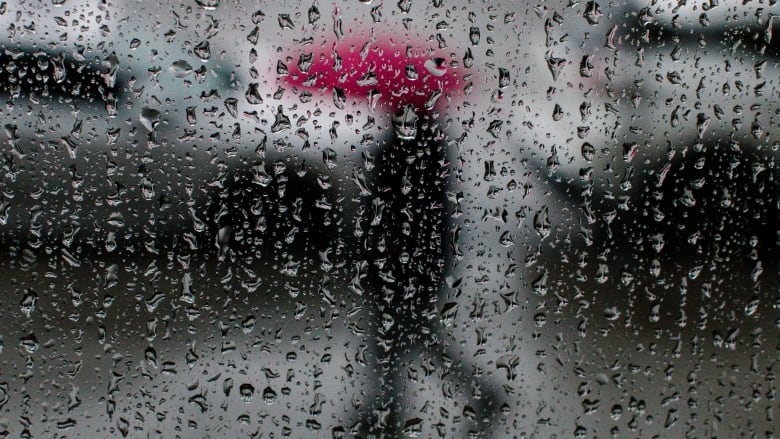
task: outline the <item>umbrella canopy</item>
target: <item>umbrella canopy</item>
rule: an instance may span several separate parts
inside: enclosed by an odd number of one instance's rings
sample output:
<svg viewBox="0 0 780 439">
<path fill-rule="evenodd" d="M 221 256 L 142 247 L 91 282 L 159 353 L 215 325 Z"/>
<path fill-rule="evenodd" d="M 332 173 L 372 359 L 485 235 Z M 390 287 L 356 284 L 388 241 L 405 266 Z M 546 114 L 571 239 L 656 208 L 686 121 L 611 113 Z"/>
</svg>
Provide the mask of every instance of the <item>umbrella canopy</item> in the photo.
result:
<svg viewBox="0 0 780 439">
<path fill-rule="evenodd" d="M 366 102 L 371 108 L 384 113 L 395 112 L 407 106 L 426 111 L 440 110 L 453 98 L 461 95 L 464 87 L 464 72 L 453 56 L 431 48 L 426 43 L 411 41 L 406 38 L 395 39 L 385 36 L 372 38 L 351 38 L 327 42 L 317 47 L 303 46 L 290 50 L 278 64 L 277 70 L 283 81 L 299 90 L 303 99 L 332 95 L 333 102 L 340 110 L 346 107 L 348 99 Z"/>
</svg>

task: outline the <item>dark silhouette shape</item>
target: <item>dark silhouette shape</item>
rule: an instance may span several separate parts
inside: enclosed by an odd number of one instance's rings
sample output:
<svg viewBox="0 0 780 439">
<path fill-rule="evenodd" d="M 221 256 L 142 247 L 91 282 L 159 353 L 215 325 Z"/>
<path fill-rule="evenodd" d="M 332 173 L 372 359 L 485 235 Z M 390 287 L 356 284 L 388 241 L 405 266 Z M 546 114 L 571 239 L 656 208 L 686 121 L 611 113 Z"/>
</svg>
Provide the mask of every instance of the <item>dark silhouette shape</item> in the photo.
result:
<svg viewBox="0 0 780 439">
<path fill-rule="evenodd" d="M 405 388 L 405 363 L 414 356 L 429 355 L 437 370 L 424 367 L 423 374 L 439 373 L 443 381 L 468 394 L 468 409 L 476 418 L 475 430 L 497 413 L 501 398 L 494 392 L 490 383 L 473 375 L 474 365 L 443 343 L 439 313 L 445 267 L 451 264 L 446 238 L 450 224 L 445 208 L 448 172 L 446 143 L 436 115 L 436 99 L 459 84 L 453 75 L 447 76 L 444 61 L 421 52 L 410 58 L 402 56 L 385 63 L 386 70 L 375 70 L 382 48 L 363 57 L 347 51 L 340 60 L 343 70 L 351 73 L 346 79 L 326 65 L 305 66 L 306 74 L 295 68 L 288 81 L 305 89 L 334 94 L 336 104 L 351 95 L 371 96 L 371 89 L 383 95 L 376 109 L 388 115 L 407 112 L 410 119 L 379 137 L 373 169 L 363 170 L 367 187 L 355 206 L 357 218 L 342 218 L 349 208 L 328 210 L 318 207 L 325 203 L 337 203 L 330 191 L 313 189 L 319 184 L 315 171 L 300 176 L 283 162 L 260 162 L 224 174 L 222 186 L 206 214 L 211 226 L 210 240 L 218 246 L 221 257 L 262 257 L 262 253 L 279 258 L 314 253 L 329 248 L 343 275 L 354 276 L 352 286 L 362 297 L 361 326 L 365 329 L 366 373 L 370 375 L 370 392 L 342 428 L 364 435 L 396 436 L 404 429 L 403 409 L 410 392 Z M 421 78 L 399 95 L 392 80 L 395 67 L 414 70 Z M 344 306 L 342 299 L 320 289 L 320 296 L 332 306 Z M 387 54 L 398 50 L 389 46 L 383 48 Z M 373 74 L 378 81 L 364 81 Z M 446 370 L 440 365 L 452 363 Z"/>
</svg>

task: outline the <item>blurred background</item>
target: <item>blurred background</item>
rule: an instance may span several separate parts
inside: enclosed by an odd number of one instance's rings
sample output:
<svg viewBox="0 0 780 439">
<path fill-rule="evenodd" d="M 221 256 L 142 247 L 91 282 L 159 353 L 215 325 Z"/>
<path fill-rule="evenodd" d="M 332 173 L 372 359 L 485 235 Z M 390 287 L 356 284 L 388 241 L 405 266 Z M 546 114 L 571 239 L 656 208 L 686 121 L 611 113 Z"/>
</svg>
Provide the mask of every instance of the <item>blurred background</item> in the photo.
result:
<svg viewBox="0 0 780 439">
<path fill-rule="evenodd" d="M 778 6 L 772 1 L 649 2 L 359 1 L 269 3 L 225 0 L 147 1 L 0 1 L 0 118 L 3 124 L 0 191 L 0 437 L 588 437 L 774 437 L 780 323 L 778 141 L 780 43 L 773 37 Z M 385 150 L 401 142 L 389 94 L 347 94 L 304 73 L 308 65 L 350 58 L 388 60 L 371 68 L 419 80 L 397 94 L 435 103 L 411 125 L 436 134 L 405 159 L 410 167 L 435 145 L 442 194 L 409 206 L 446 215 L 440 251 L 419 249 L 410 259 L 429 259 L 442 274 L 428 300 L 435 309 L 423 326 L 395 318 L 402 336 L 427 338 L 393 357 L 391 381 L 378 363 L 382 325 L 393 325 L 377 307 L 376 255 L 366 250 L 380 198 L 431 188 L 384 186 L 375 169 Z M 411 51 L 427 69 L 400 71 Z M 360 76 L 370 90 L 394 88 Z M 400 225 L 384 245 L 398 246 Z M 356 74 L 346 61 L 340 81 Z"/>
</svg>

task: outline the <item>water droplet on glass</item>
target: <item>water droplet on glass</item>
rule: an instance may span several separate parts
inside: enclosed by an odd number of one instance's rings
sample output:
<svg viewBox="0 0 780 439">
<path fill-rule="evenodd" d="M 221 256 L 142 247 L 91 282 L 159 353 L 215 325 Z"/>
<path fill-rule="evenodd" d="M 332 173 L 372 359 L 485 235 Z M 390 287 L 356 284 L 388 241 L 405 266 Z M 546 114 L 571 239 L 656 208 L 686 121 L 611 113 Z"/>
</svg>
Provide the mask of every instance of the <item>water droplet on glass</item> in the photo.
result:
<svg viewBox="0 0 780 439">
<path fill-rule="evenodd" d="M 548 284 L 548 273 L 545 269 L 531 284 L 531 288 L 533 292 L 539 296 L 544 296 L 547 294 Z"/>
<path fill-rule="evenodd" d="M 32 290 L 28 289 L 23 298 L 20 304 L 22 313 L 24 314 L 27 319 L 30 319 L 33 313 L 35 312 L 38 300 L 38 295 Z"/>
<path fill-rule="evenodd" d="M 270 405 L 276 402 L 277 397 L 277 393 L 270 387 L 266 387 L 263 391 L 262 396 L 263 400 L 265 403 Z"/>
<path fill-rule="evenodd" d="M 467 48 L 463 58 L 463 64 L 465 68 L 470 68 L 473 66 L 474 62 L 474 58 L 472 52 L 470 48 Z"/>
<path fill-rule="evenodd" d="M 600 19 L 602 15 L 599 4 L 594 1 L 587 1 L 585 10 L 584 14 L 583 14 L 589 24 L 594 26 L 598 24 Z"/>
<path fill-rule="evenodd" d="M 565 59 L 556 57 L 551 53 L 553 52 L 548 52 L 546 58 L 548 68 L 552 75 L 554 81 L 557 81 L 567 61 Z"/>
<path fill-rule="evenodd" d="M 37 351 L 39 347 L 39 343 L 35 335 L 36 334 L 30 334 L 19 339 L 19 345 L 29 354 L 33 354 Z"/>
<path fill-rule="evenodd" d="M 292 29 L 294 28 L 294 24 L 289 14 L 279 14 L 278 17 L 278 22 L 279 26 L 283 29 Z"/>
<path fill-rule="evenodd" d="M 423 420 L 419 418 L 413 418 L 406 421 L 402 429 L 402 434 L 409 437 L 418 437 L 422 432 Z"/>
<path fill-rule="evenodd" d="M 345 107 L 346 99 L 346 95 L 344 89 L 340 87 L 333 87 L 333 102 L 335 106 L 339 109 L 343 110 Z"/>
<path fill-rule="evenodd" d="M 183 78 L 189 75 L 193 72 L 193 68 L 187 61 L 183 60 L 179 60 L 173 62 L 169 68 L 169 71 L 177 78 Z"/>
<path fill-rule="evenodd" d="M 143 198 L 147 200 L 151 200 L 155 197 L 155 193 L 154 186 L 151 180 L 147 177 L 143 177 L 141 183 L 141 190 Z"/>
<path fill-rule="evenodd" d="M 148 131 L 153 132 L 159 123 L 161 114 L 158 110 L 148 107 L 144 107 L 141 111 L 140 118 L 140 122 Z"/>
<path fill-rule="evenodd" d="M 472 45 L 478 45 L 480 41 L 481 37 L 480 29 L 477 27 L 471 26 L 469 32 L 469 39 Z"/>
<path fill-rule="evenodd" d="M 447 302 L 442 308 L 440 314 L 440 318 L 443 325 L 447 326 L 451 326 L 455 319 L 457 315 L 458 309 L 458 302 Z"/>
<path fill-rule="evenodd" d="M 312 6 L 308 9 L 308 18 L 309 24 L 313 24 L 320 19 L 320 12 L 318 8 L 317 1 L 315 0 L 315 1 Z"/>
<path fill-rule="evenodd" d="M 202 41 L 193 48 L 194 54 L 204 62 L 208 61 L 211 57 L 210 44 L 208 41 Z"/>
<path fill-rule="evenodd" d="M 397 136 L 401 139 L 406 140 L 410 140 L 415 138 L 417 134 L 417 127 L 418 117 L 414 109 L 411 105 L 407 105 L 402 109 L 394 114 L 392 117 L 392 122 Z"/>
<path fill-rule="evenodd" d="M 533 220 L 533 224 L 534 228 L 537 232 L 542 238 L 546 238 L 550 234 L 551 228 L 551 223 L 549 217 L 549 210 L 547 206 L 544 206 L 536 213 Z"/>
<path fill-rule="evenodd" d="M 262 104 L 263 100 L 260 94 L 259 87 L 259 83 L 250 83 L 245 94 L 245 98 L 249 104 L 254 105 Z"/>
<path fill-rule="evenodd" d="M 499 88 L 503 89 L 510 85 L 511 80 L 510 77 L 510 72 L 508 69 L 504 68 L 499 68 L 499 79 L 498 84 Z"/>
<path fill-rule="evenodd" d="M 251 403 L 253 398 L 254 392 L 254 386 L 248 383 L 244 383 L 239 386 L 239 393 L 241 398 L 243 402 L 247 403 Z"/>
<path fill-rule="evenodd" d="M 230 97 L 225 99 L 224 103 L 225 107 L 228 112 L 233 118 L 237 118 L 238 116 L 238 108 L 237 110 L 238 101 L 236 98 Z"/>
<path fill-rule="evenodd" d="M 277 112 L 274 123 L 271 128 L 271 133 L 277 133 L 291 128 L 291 123 L 289 117 L 284 114 L 282 105 L 277 106 Z"/>
<path fill-rule="evenodd" d="M 220 4 L 220 0 L 195 0 L 198 5 L 203 8 L 207 10 L 215 10 L 219 5 Z"/>
<path fill-rule="evenodd" d="M 414 65 L 410 63 L 405 66 L 405 71 L 407 79 L 411 80 L 415 80 L 419 78 L 419 74 L 416 69 Z"/>
</svg>

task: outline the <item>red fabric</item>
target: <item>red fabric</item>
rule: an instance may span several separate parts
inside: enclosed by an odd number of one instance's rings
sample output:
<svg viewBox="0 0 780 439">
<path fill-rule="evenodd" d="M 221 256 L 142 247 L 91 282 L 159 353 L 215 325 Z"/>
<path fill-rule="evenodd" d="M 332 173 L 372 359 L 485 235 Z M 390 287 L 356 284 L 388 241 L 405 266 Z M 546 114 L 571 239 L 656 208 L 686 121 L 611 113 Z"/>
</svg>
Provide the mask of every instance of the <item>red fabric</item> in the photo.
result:
<svg viewBox="0 0 780 439">
<path fill-rule="evenodd" d="M 440 108 L 447 103 L 447 98 L 461 94 L 464 86 L 462 68 L 450 66 L 451 59 L 448 54 L 427 47 L 423 44 L 410 43 L 405 39 L 377 38 L 369 44 L 367 52 L 361 52 L 368 39 L 353 38 L 324 44 L 318 47 L 304 46 L 290 50 L 281 61 L 287 66 L 289 73 L 281 78 L 284 83 L 296 87 L 300 93 L 303 89 L 309 90 L 315 98 L 332 100 L 335 86 L 341 88 L 347 97 L 346 106 L 354 102 L 368 104 L 369 91 L 375 90 L 382 94 L 375 105 L 376 111 L 386 112 L 395 111 L 408 104 L 422 110 L 426 102 L 435 91 L 441 90 L 442 94 L 434 108 Z M 434 76 L 425 66 L 426 62 L 438 58 L 444 59 L 445 72 L 440 76 Z M 306 74 L 300 71 L 298 65 L 300 54 L 312 54 L 311 66 Z M 376 85 L 367 85 L 358 83 L 372 70 L 376 77 Z M 407 63 L 413 65 L 418 75 L 417 79 L 408 79 L 406 72 Z M 333 70 L 336 60 L 334 52 L 341 56 L 341 70 Z M 407 46 L 411 46 L 411 57 L 407 57 Z"/>
</svg>

